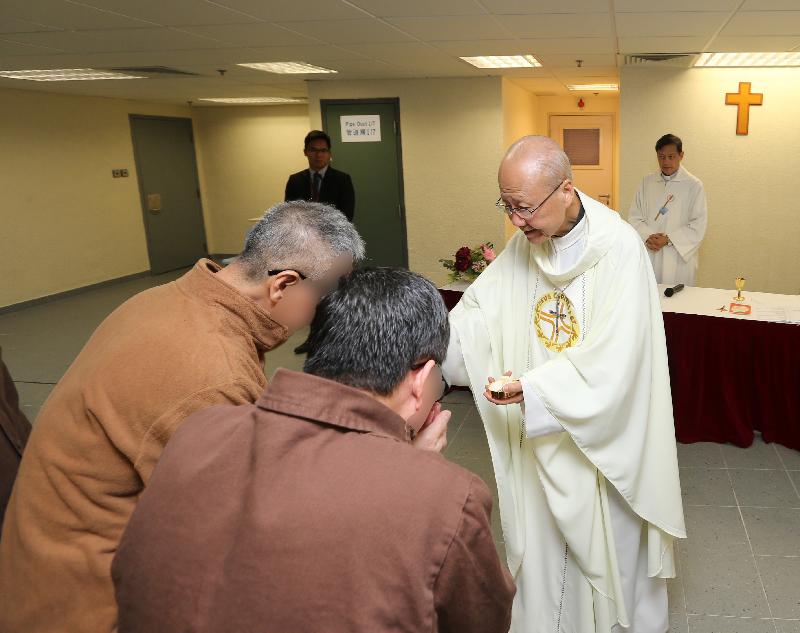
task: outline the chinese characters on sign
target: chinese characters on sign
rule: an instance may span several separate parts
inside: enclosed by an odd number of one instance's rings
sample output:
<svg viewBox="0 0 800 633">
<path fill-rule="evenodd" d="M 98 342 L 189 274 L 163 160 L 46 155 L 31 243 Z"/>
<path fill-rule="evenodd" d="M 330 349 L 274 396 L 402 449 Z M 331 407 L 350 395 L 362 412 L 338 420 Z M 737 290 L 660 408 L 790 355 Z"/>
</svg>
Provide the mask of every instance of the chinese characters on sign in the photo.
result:
<svg viewBox="0 0 800 633">
<path fill-rule="evenodd" d="M 342 142 L 380 142 L 381 138 L 380 115 L 349 115 L 340 117 Z"/>
</svg>

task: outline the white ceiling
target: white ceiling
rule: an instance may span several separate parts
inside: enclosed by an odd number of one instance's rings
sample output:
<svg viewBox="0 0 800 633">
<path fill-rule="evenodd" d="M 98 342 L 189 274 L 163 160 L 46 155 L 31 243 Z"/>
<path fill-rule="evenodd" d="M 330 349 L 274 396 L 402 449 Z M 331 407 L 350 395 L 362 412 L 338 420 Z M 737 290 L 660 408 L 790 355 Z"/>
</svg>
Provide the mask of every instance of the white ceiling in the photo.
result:
<svg viewBox="0 0 800 633">
<path fill-rule="evenodd" d="M 787 51 L 800 49 L 800 2 L 794 0 L 495 0 L 132 0 L 0 0 L 0 70 L 164 66 L 199 75 L 139 80 L 41 83 L 0 78 L 0 86 L 26 89 L 183 103 L 205 97 L 270 96 L 305 97 L 307 78 L 324 80 L 429 77 L 472 77 L 490 74 L 510 76 L 535 93 L 565 93 L 568 82 L 614 82 L 625 54 L 721 51 Z M 544 64 L 542 68 L 489 71 L 472 68 L 458 56 L 533 54 Z M 238 62 L 303 61 L 337 70 L 339 74 L 322 76 L 276 75 L 236 66 Z"/>
</svg>

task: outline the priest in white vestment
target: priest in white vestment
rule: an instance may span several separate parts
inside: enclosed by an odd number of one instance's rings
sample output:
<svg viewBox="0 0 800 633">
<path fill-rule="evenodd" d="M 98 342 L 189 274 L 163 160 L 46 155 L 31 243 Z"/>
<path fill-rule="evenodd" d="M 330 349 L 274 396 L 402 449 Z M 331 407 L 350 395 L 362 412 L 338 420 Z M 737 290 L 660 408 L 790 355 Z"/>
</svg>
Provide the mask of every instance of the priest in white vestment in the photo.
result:
<svg viewBox="0 0 800 633">
<path fill-rule="evenodd" d="M 568 159 L 559 146 L 547 137 L 524 137 L 511 148 L 499 167 L 500 204 L 520 231 L 471 286 L 451 313 L 451 342 L 443 369 L 449 383 L 471 386 L 486 431 L 497 483 L 501 519 L 509 567 L 517 584 L 511 627 L 513 633 L 665 633 L 668 629 L 666 578 L 675 577 L 674 538 L 685 538 L 664 332 L 657 287 L 645 249 L 635 232 L 618 214 L 575 189 Z M 516 380 L 504 386 L 509 399 L 496 400 L 485 390 L 488 380 L 509 371 Z"/>
<path fill-rule="evenodd" d="M 660 171 L 643 177 L 629 211 L 629 222 L 636 229 L 647 248 L 658 283 L 695 286 L 698 266 L 698 252 L 706 231 L 707 221 L 707 204 L 703 183 L 680 165 L 684 155 L 681 138 L 668 133 L 658 140 L 655 147 Z"/>
</svg>

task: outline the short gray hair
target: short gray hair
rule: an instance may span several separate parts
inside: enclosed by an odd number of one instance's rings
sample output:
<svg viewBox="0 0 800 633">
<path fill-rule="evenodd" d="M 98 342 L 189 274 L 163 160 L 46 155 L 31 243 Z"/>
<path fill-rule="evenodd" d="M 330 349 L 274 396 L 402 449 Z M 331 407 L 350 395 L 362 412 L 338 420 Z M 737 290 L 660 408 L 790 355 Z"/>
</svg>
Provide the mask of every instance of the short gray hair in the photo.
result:
<svg viewBox="0 0 800 633">
<path fill-rule="evenodd" d="M 554 186 L 566 179 L 572 180 L 573 175 L 569 158 L 559 144 L 549 137 L 537 135 L 530 135 L 521 138 L 512 145 L 507 152 L 504 160 L 526 160 L 531 166 L 531 170 L 544 180 L 545 186 Z"/>
<path fill-rule="evenodd" d="M 275 205 L 253 226 L 248 234 L 239 260 L 248 278 L 257 282 L 267 277 L 268 271 L 288 269 L 295 270 L 311 278 L 322 276 L 328 269 L 333 259 L 344 252 L 352 255 L 354 262 L 364 258 L 364 242 L 350 221 L 336 208 L 318 202 L 292 201 Z"/>
<path fill-rule="evenodd" d="M 391 394 L 416 363 L 431 360 L 441 364 L 446 354 L 450 333 L 447 309 L 436 287 L 424 277 L 404 269 L 368 268 L 355 271 L 340 281 L 338 289 L 328 295 L 320 302 L 304 348 L 308 353 L 304 372 L 384 396 Z"/>
</svg>

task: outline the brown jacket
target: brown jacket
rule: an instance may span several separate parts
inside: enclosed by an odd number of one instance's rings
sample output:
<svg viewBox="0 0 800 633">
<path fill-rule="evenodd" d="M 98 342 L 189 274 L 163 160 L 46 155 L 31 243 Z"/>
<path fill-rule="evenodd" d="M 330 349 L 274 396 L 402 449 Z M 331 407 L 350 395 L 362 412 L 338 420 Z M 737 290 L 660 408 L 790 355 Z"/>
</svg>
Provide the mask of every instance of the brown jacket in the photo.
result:
<svg viewBox="0 0 800 633">
<path fill-rule="evenodd" d="M 10 375 L 2 359 L 2 350 L 0 350 L 0 526 L 2 526 L 5 510 L 17 472 L 23 450 L 31 429 L 30 423 L 20 409 L 18 395 Z"/>
<path fill-rule="evenodd" d="M 215 277 L 216 264 L 203 260 L 177 281 L 141 293 L 120 306 L 97 329 L 43 406 L 25 452 L 9 505 L 0 546 L 0 633 L 109 633 L 117 623 L 110 564 L 125 525 L 168 439 L 189 414 L 215 404 L 254 402 L 267 384 L 263 369 L 263 353 L 285 339 L 288 333 L 258 306 Z"/>
<path fill-rule="evenodd" d="M 515 586 L 499 560 L 490 533 L 491 496 L 483 481 L 437 454 L 416 449 L 409 442 L 409 429 L 399 416 L 365 393 L 325 379 L 278 369 L 257 406 L 214 407 L 191 417 L 171 441 L 124 535 L 112 567 L 119 606 L 119 633 L 276 633 L 401 632 L 506 633 Z"/>
</svg>

